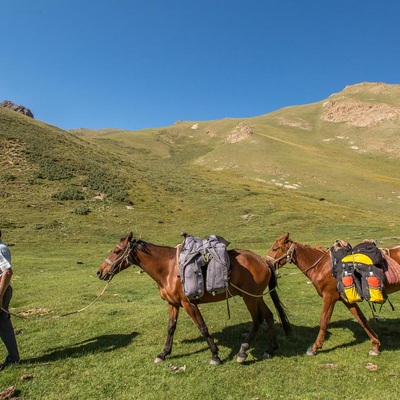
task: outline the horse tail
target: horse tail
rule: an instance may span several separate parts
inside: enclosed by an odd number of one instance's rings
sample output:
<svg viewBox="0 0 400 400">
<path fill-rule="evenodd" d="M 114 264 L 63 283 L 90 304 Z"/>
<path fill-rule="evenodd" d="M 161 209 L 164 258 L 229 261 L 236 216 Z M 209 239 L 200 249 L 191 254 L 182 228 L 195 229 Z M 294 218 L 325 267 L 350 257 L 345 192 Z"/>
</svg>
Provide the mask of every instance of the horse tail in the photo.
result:
<svg viewBox="0 0 400 400">
<path fill-rule="evenodd" d="M 272 300 L 277 311 L 285 333 L 287 337 L 291 336 L 292 334 L 291 324 L 290 323 L 284 306 L 280 300 L 277 291 L 278 286 L 277 277 L 274 270 L 271 265 L 267 261 L 267 264 L 271 271 L 271 278 L 268 286 L 269 288 L 269 293 Z"/>
</svg>

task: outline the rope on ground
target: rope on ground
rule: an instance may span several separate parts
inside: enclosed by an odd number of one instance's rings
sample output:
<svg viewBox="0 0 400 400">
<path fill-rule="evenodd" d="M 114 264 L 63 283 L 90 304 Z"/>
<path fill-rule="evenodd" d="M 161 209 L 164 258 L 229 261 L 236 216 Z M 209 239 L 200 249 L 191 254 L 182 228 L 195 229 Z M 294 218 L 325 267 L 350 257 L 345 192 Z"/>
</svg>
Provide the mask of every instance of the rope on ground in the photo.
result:
<svg viewBox="0 0 400 400">
<path fill-rule="evenodd" d="M 67 312 L 63 314 L 57 316 L 53 316 L 48 318 L 38 317 L 30 317 L 24 316 L 9 312 L 10 311 L 3 309 L 5 308 L 0 307 L 0 310 L 5 312 L 10 315 L 15 317 L 27 320 L 41 320 L 43 321 L 54 320 L 58 319 L 85 311 L 87 309 L 100 299 L 101 296 L 103 295 L 111 281 L 111 279 L 110 279 L 99 295 L 90 303 L 86 306 L 78 310 L 70 312 Z"/>
</svg>

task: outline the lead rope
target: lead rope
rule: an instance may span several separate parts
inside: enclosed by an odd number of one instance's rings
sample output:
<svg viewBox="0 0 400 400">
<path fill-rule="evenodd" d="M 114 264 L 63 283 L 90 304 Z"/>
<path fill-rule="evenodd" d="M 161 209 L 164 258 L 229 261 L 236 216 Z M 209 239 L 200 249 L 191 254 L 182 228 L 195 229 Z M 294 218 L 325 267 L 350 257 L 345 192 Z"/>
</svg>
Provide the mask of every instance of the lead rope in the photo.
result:
<svg viewBox="0 0 400 400">
<path fill-rule="evenodd" d="M 238 287 L 230 282 L 229 281 L 229 285 L 230 285 L 241 292 L 249 296 L 257 298 L 260 298 L 267 294 L 271 293 L 273 291 L 277 289 L 275 288 L 271 290 L 268 290 L 265 292 L 259 295 L 257 295 L 247 292 L 244 290 Z M 233 297 L 230 293 L 229 294 Z"/>
<path fill-rule="evenodd" d="M 128 259 L 131 249 L 129 245 L 124 249 L 117 245 L 117 247 L 124 251 L 121 257 L 116 260 L 112 262 L 106 257 L 105 262 L 109 264 L 111 269 L 111 276 L 107 283 L 99 295 L 90 303 L 86 306 L 80 309 L 75 311 L 67 312 L 58 316 L 48 317 L 50 318 L 36 317 L 31 317 L 23 316 L 16 314 L 4 309 L 3 307 L 0 307 L 0 310 L 5 312 L 11 316 L 27 320 L 43 320 L 43 321 L 59 319 L 68 316 L 72 315 L 77 314 L 84 311 L 90 307 L 96 302 L 97 302 L 104 293 L 108 287 L 115 274 L 116 270 L 115 266 L 123 259 Z"/>
<path fill-rule="evenodd" d="M 229 300 L 229 296 L 230 294 L 228 289 L 227 287 L 226 294 L 226 303 L 227 309 L 228 319 L 230 320 L 231 315 L 230 313 Z"/>
<path fill-rule="evenodd" d="M 277 286 L 274 289 L 265 291 L 265 292 L 259 295 L 257 295 L 247 292 L 244 290 L 234 285 L 233 283 L 229 282 L 229 286 L 230 285 L 241 292 L 249 296 L 257 298 L 263 297 L 263 296 L 272 292 L 276 290 Z M 268 266 L 267 262 L 264 260 L 263 260 L 267 266 Z M 230 297 L 233 297 L 231 293 L 228 293 L 232 296 Z M 272 273 L 275 273 L 273 270 Z"/>
<path fill-rule="evenodd" d="M 176 263 L 177 277 L 180 278 L 180 272 L 179 261 L 179 257 L 183 247 L 182 243 L 178 243 L 180 244 L 177 244 L 175 248 L 176 248 Z"/>
<path fill-rule="evenodd" d="M 50 318 L 36 317 L 29 317 L 16 314 L 9 311 L 1 307 L 0 308 L 1 311 L 5 312 L 11 316 L 13 316 L 21 319 L 30 320 L 40 320 L 45 321 L 58 319 L 85 311 L 87 309 L 100 299 L 100 298 L 104 293 L 106 290 L 112 279 L 112 276 L 110 279 L 99 295 L 90 303 L 86 306 L 78 310 L 70 312 L 67 312 L 58 316 L 48 317 Z"/>
</svg>

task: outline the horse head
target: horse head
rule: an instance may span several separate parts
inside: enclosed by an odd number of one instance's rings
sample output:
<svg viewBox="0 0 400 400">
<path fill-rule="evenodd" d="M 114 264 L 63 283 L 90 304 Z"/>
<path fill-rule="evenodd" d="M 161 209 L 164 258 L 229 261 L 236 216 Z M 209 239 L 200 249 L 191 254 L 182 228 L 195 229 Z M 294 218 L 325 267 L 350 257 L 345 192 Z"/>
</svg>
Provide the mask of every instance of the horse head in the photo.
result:
<svg viewBox="0 0 400 400">
<path fill-rule="evenodd" d="M 278 238 L 268 252 L 266 258 L 269 262 L 273 263 L 275 270 L 281 267 L 287 262 L 292 262 L 292 258 L 294 250 L 293 242 L 290 238 L 288 233 Z"/>
<path fill-rule="evenodd" d="M 131 252 L 134 248 L 136 241 L 132 232 L 126 236 L 110 251 L 108 255 L 100 266 L 97 272 L 97 276 L 102 280 L 111 280 L 114 275 L 127 268 L 134 263 Z"/>
</svg>

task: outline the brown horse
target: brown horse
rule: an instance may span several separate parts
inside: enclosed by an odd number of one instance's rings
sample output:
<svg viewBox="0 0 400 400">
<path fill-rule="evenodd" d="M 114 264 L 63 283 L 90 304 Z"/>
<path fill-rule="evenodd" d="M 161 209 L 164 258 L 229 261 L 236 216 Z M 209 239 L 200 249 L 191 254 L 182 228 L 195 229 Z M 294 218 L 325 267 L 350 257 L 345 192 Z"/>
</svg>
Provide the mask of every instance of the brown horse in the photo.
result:
<svg viewBox="0 0 400 400">
<path fill-rule="evenodd" d="M 197 305 L 227 299 L 227 294 L 218 294 L 214 296 L 206 292 L 199 300 L 190 300 L 185 296 L 179 275 L 178 256 L 177 248 L 155 245 L 133 237 L 131 232 L 112 250 L 99 268 L 97 274 L 100 279 L 109 280 L 116 274 L 133 264 L 137 265 L 157 283 L 162 299 L 168 302 L 169 308 L 169 319 L 167 331 L 167 337 L 164 349 L 155 359 L 156 363 L 164 361 L 172 351 L 173 337 L 176 328 L 179 311 L 181 307 L 188 313 L 199 329 L 202 335 L 207 341 L 212 354 L 211 365 L 217 365 L 221 363 L 218 353 L 218 348 L 211 336 Z M 267 322 L 270 345 L 264 357 L 269 358 L 278 347 L 274 326 L 273 315 L 263 299 L 263 293 L 268 284 L 269 293 L 278 312 L 285 332 L 287 336 L 291 334 L 291 327 L 276 291 L 277 283 L 275 275 L 271 265 L 267 263 L 259 256 L 247 250 L 228 250 L 231 268 L 230 275 L 230 286 L 228 292 L 229 296 L 238 295 L 242 297 L 252 318 L 253 325 L 241 346 L 238 356 L 237 361 L 242 362 L 246 359 L 251 340 L 253 339 L 263 321 Z"/>
<path fill-rule="evenodd" d="M 278 238 L 268 252 L 267 258 L 270 262 L 274 262 L 278 268 L 282 266 L 287 262 L 295 264 L 313 284 L 319 295 L 322 297 L 323 301 L 319 332 L 316 341 L 307 351 L 307 355 L 315 355 L 317 350 L 322 348 L 326 333 L 335 305 L 337 301 L 342 301 L 363 328 L 371 340 L 372 346 L 369 355 L 379 355 L 379 350 L 380 342 L 377 335 L 370 326 L 366 318 L 356 303 L 350 304 L 343 300 L 340 296 L 336 286 L 336 278 L 332 275 L 331 262 L 331 255 L 328 248 L 312 247 L 291 240 L 288 233 Z M 386 293 L 389 294 L 399 290 L 400 284 L 395 285 L 385 285 Z M 394 248 L 389 250 L 391 256 L 400 255 L 400 248 Z"/>
</svg>

